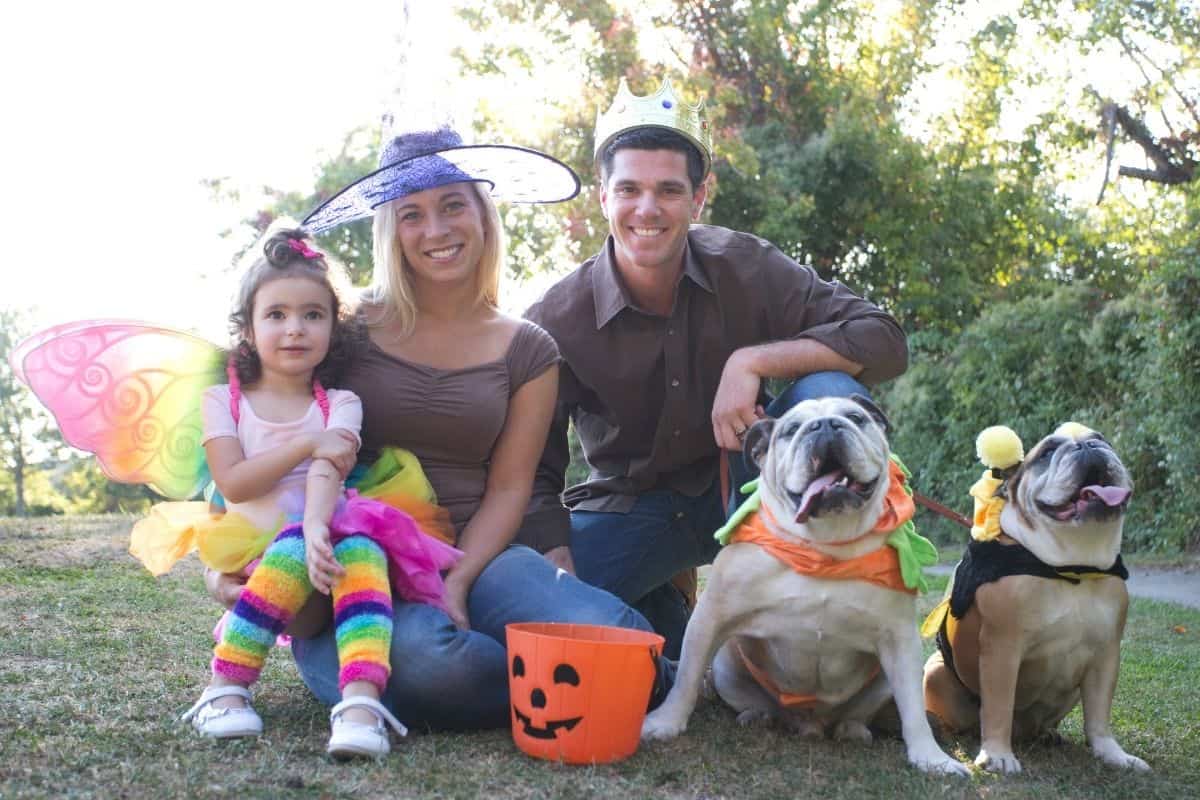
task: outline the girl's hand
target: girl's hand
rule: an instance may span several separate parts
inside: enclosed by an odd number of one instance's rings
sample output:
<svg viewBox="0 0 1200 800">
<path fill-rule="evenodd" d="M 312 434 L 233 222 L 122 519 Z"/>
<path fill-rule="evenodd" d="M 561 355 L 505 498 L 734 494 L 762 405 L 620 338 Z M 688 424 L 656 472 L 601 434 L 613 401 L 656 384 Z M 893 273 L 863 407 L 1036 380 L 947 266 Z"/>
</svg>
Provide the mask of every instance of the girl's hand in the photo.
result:
<svg viewBox="0 0 1200 800">
<path fill-rule="evenodd" d="M 336 428 L 324 431 L 316 436 L 311 456 L 314 460 L 319 459 L 325 459 L 331 462 L 338 471 L 343 480 L 353 468 L 356 462 L 358 446 L 357 439 L 348 431 Z"/>
<path fill-rule="evenodd" d="M 314 588 L 323 594 L 329 594 L 335 579 L 345 574 L 345 570 L 338 562 L 333 552 L 328 524 L 316 521 L 305 521 L 303 527 L 306 559 L 309 578 Z"/>
<path fill-rule="evenodd" d="M 460 574 L 452 570 L 445 578 L 445 592 L 444 599 L 447 612 L 454 624 L 461 630 L 470 630 L 470 625 L 468 613 L 467 596 L 470 589 L 470 583 L 463 579 Z"/>
</svg>

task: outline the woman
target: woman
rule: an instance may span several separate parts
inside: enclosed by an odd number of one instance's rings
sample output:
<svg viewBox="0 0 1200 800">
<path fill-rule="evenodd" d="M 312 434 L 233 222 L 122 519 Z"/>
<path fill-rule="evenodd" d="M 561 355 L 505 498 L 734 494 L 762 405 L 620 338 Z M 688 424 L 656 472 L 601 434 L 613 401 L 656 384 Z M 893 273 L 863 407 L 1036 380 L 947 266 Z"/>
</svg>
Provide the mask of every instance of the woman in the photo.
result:
<svg viewBox="0 0 1200 800">
<path fill-rule="evenodd" d="M 532 323 L 501 315 L 496 305 L 504 248 L 499 217 L 487 190 L 511 200 L 541 202 L 569 199 L 578 192 L 578 178 L 564 165 L 536 151 L 502 146 L 466 147 L 452 130 L 399 135 L 384 150 L 381 169 L 357 181 L 308 216 L 304 227 L 316 233 L 374 213 L 375 281 L 360 310 L 370 339 L 337 384 L 362 398 L 364 414 L 359 465 L 369 465 L 386 445 L 400 446 L 414 451 L 455 527 L 464 556 L 446 576 L 448 614 L 425 604 L 396 605 L 391 655 L 392 676 L 382 700 L 404 723 L 441 728 L 494 727 L 509 723 L 504 626 L 513 621 L 558 621 L 615 625 L 651 630 L 644 619 L 614 596 L 584 584 L 529 547 L 511 544 L 520 529 L 524 541 L 537 541 L 536 521 L 524 519 L 535 468 L 544 444 L 556 397 L 558 352 L 551 337 Z M 308 631 L 294 630 L 293 651 L 305 683 L 328 705 L 337 701 L 337 660 L 332 628 L 328 626 L 312 638 L 298 638 Z M 240 577 L 212 575 L 208 585 L 223 602 L 236 595 Z"/>
</svg>

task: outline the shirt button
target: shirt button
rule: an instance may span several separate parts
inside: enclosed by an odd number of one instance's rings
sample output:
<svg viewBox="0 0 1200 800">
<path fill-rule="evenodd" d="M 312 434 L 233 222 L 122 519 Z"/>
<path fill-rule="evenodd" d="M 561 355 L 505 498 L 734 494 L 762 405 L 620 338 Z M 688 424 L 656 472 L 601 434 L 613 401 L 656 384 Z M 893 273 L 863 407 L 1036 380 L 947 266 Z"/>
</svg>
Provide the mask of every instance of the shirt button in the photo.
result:
<svg viewBox="0 0 1200 800">
<path fill-rule="evenodd" d="M 667 334 L 670 335 L 674 335 L 675 333 L 675 329 L 673 328 L 668 328 L 667 330 Z"/>
<path fill-rule="evenodd" d="M 677 387 L 681 384 L 680 383 L 679 379 L 675 378 L 676 379 L 672 379 L 670 384 L 673 388 Z"/>
<path fill-rule="evenodd" d="M 675 429 L 672 434 L 675 437 L 679 437 L 681 434 L 681 430 L 679 429 Z"/>
<path fill-rule="evenodd" d="M 682 519 L 685 517 L 685 513 L 681 511 L 676 513 L 675 516 L 676 519 Z"/>
</svg>

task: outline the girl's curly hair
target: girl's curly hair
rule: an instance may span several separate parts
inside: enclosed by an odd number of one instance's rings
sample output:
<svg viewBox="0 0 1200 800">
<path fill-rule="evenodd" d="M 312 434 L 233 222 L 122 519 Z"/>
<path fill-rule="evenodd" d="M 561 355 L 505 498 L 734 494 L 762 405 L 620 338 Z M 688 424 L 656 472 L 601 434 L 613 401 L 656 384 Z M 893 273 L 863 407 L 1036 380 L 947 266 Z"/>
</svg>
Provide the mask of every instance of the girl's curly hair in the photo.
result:
<svg viewBox="0 0 1200 800">
<path fill-rule="evenodd" d="M 299 229 L 280 229 L 267 238 L 263 246 L 263 255 L 253 263 L 242 278 L 229 319 L 234 343 L 229 359 L 241 385 L 251 385 L 261 377 L 263 367 L 258 355 L 247 339 L 252 326 L 254 301 L 259 289 L 268 282 L 287 277 L 305 277 L 323 286 L 330 292 L 333 323 L 328 354 L 314 369 L 314 377 L 326 386 L 335 386 L 344 366 L 366 341 L 365 328 L 342 297 L 349 297 L 351 286 L 340 265 L 311 247 L 309 233 Z"/>
</svg>

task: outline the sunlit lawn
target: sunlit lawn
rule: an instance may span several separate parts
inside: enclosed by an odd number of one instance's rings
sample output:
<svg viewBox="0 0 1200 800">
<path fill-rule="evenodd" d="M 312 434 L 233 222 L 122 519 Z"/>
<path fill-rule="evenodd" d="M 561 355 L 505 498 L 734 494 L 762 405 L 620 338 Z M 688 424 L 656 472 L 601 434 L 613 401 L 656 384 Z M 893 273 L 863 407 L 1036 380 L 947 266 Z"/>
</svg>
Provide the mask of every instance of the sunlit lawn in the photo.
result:
<svg viewBox="0 0 1200 800">
<path fill-rule="evenodd" d="M 258 741 L 217 743 L 200 739 L 176 719 L 204 685 L 215 609 L 202 590 L 198 566 L 191 561 L 162 579 L 151 578 L 123 552 L 127 518 L 91 518 L 0 522 L 0 798 L 21 797 L 502 797 L 915 797 L 1030 797 L 1177 798 L 1194 795 L 1200 774 L 1200 614 L 1153 602 L 1135 601 L 1126 636 L 1113 728 L 1126 749 L 1146 759 L 1156 771 L 1149 776 L 1112 771 L 1094 762 L 1083 743 L 1078 710 L 1065 722 L 1066 745 L 1018 748 L 1026 771 L 1018 777 L 975 776 L 971 781 L 927 777 L 907 767 L 899 740 L 882 740 L 868 747 L 805 741 L 775 730 L 740 729 L 727 708 L 703 703 L 684 737 L 674 742 L 645 747 L 632 758 L 616 765 L 578 768 L 533 760 L 516 751 L 506 731 L 463 734 L 411 735 L 382 763 L 336 764 L 322 753 L 327 735 L 326 711 L 306 693 L 286 652 L 273 652 L 257 699 L 268 733 Z M 973 758 L 978 742 L 968 738 L 947 744 L 959 758 Z"/>
</svg>

